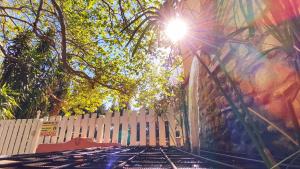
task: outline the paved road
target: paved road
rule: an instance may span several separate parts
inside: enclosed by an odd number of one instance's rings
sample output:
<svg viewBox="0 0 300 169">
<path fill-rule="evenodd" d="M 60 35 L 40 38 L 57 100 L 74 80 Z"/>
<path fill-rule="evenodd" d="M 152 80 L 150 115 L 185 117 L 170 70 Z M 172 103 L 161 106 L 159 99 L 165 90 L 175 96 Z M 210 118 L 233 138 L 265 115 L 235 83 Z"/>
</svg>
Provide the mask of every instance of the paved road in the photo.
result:
<svg viewBox="0 0 300 169">
<path fill-rule="evenodd" d="M 0 158 L 0 168 L 79 168 L 86 168 L 84 169 L 93 168 L 103 169 L 118 168 L 192 168 L 218 168 L 222 169 L 231 168 L 238 168 L 261 169 L 265 168 L 264 164 L 259 160 L 249 159 L 242 156 L 227 155 L 202 151 L 200 156 L 191 154 L 176 148 L 150 147 L 123 147 L 119 148 L 92 148 L 80 150 L 50 153 L 19 155 Z M 290 165 L 288 169 L 300 168 L 300 166 Z M 285 169 L 287 166 L 283 166 Z"/>
</svg>

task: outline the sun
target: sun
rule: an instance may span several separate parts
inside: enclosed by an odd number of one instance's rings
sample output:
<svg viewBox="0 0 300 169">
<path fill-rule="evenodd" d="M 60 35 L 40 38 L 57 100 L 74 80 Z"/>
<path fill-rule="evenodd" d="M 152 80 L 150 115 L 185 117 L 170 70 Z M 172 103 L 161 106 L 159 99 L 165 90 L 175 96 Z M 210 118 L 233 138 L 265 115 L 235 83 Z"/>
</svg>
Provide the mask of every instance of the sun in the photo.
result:
<svg viewBox="0 0 300 169">
<path fill-rule="evenodd" d="M 175 19 L 170 20 L 166 26 L 165 32 L 167 36 L 171 41 L 175 43 L 176 42 L 183 39 L 187 32 L 187 25 L 183 20 L 179 18 L 175 18 Z"/>
</svg>

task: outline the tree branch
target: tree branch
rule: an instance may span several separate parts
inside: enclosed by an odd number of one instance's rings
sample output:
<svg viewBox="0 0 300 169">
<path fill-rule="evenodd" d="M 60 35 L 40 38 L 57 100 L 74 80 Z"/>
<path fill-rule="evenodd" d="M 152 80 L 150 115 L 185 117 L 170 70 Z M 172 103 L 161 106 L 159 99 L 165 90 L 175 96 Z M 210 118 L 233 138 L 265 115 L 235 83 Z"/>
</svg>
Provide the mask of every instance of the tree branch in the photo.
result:
<svg viewBox="0 0 300 169">
<path fill-rule="evenodd" d="M 123 20 L 124 23 L 127 23 L 128 22 L 126 17 L 124 13 L 124 11 L 122 7 L 122 0 L 118 0 L 118 2 L 119 8 L 121 12 L 121 16 Z"/>
<path fill-rule="evenodd" d="M 33 25 L 29 22 L 25 20 L 23 20 L 19 18 L 14 17 L 6 14 L 0 14 L 0 17 L 6 17 L 10 19 L 19 21 L 24 23 L 28 25 L 33 27 Z"/>
<path fill-rule="evenodd" d="M 39 6 L 37 12 L 36 13 L 36 17 L 34 22 L 33 25 L 34 26 L 33 29 L 36 29 L 38 21 L 39 21 L 40 14 L 42 9 L 43 4 L 43 0 L 40 0 Z"/>
<path fill-rule="evenodd" d="M 3 46 L 0 44 L 0 49 L 4 56 L 7 57 L 8 56 Z"/>
<path fill-rule="evenodd" d="M 58 16 L 58 20 L 60 25 L 61 31 L 60 30 L 61 38 L 61 59 L 64 67 L 68 72 L 78 76 L 82 78 L 86 79 L 93 85 L 94 83 L 98 83 L 104 87 L 122 92 L 122 93 L 126 93 L 124 92 L 121 87 L 120 89 L 112 86 L 112 85 L 105 84 L 99 81 L 98 78 L 92 78 L 90 77 L 85 73 L 81 71 L 74 70 L 68 63 L 67 48 L 66 28 L 63 12 L 59 5 L 57 4 L 55 0 L 51 0 L 53 6 L 57 12 Z"/>
<path fill-rule="evenodd" d="M 57 17 L 60 25 L 61 31 L 60 30 L 61 38 L 61 57 L 63 64 L 67 70 L 71 71 L 71 73 L 73 69 L 68 65 L 67 60 L 67 52 L 66 47 L 67 49 L 66 31 L 66 27 L 64 19 L 64 16 L 62 11 L 60 7 L 56 2 L 55 0 L 51 0 L 53 6 L 56 11 L 57 11 L 58 15 Z"/>
<path fill-rule="evenodd" d="M 0 9 L 7 10 L 5 9 L 12 10 L 22 10 L 22 9 L 27 7 L 24 6 L 16 7 L 4 6 L 0 6 Z"/>
</svg>

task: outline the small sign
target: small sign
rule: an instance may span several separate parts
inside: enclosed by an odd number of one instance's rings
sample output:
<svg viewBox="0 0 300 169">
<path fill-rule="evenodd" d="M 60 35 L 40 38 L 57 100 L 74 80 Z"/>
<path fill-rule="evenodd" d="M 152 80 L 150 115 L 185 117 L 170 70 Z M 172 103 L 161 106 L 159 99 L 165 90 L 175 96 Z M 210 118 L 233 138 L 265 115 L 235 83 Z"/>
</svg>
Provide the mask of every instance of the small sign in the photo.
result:
<svg viewBox="0 0 300 169">
<path fill-rule="evenodd" d="M 56 135 L 57 127 L 58 123 L 56 122 L 43 122 L 40 134 L 42 136 L 54 136 Z"/>
</svg>

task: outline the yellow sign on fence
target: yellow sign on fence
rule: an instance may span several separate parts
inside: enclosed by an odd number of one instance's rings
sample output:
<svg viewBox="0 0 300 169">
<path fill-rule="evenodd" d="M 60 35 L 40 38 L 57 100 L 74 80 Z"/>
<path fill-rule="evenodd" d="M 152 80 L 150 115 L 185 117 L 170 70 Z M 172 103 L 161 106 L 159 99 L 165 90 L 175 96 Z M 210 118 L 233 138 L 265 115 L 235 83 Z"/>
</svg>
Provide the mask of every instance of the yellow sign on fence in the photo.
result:
<svg viewBox="0 0 300 169">
<path fill-rule="evenodd" d="M 42 136 L 54 136 L 56 135 L 57 127 L 58 123 L 56 122 L 43 122 L 40 134 Z"/>
</svg>

